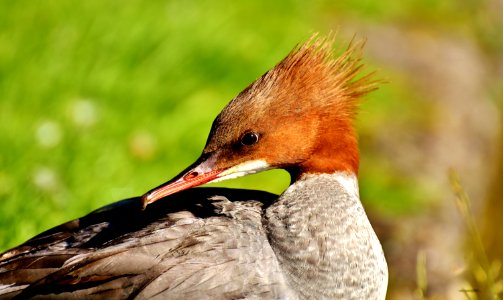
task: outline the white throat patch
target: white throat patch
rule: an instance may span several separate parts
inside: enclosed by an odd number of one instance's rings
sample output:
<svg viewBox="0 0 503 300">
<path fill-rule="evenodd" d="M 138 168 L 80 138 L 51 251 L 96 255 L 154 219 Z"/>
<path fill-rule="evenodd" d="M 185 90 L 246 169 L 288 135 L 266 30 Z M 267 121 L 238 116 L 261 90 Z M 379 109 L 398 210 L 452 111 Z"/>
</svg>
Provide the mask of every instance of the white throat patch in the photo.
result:
<svg viewBox="0 0 503 300">
<path fill-rule="evenodd" d="M 270 169 L 270 165 L 266 161 L 262 160 L 255 160 L 251 161 L 248 161 L 235 166 L 228 169 L 219 174 L 217 178 L 210 182 L 217 182 L 229 179 L 237 178 L 243 176 L 260 172 L 266 170 Z"/>
</svg>

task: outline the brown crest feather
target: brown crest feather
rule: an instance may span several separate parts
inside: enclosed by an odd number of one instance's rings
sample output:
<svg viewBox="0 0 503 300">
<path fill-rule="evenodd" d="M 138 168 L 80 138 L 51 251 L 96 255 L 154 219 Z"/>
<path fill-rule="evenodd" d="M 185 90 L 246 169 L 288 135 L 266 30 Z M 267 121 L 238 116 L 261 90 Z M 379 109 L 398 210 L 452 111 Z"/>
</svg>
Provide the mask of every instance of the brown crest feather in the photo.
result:
<svg viewBox="0 0 503 300">
<path fill-rule="evenodd" d="M 333 47 L 335 37 L 321 38 L 314 34 L 308 41 L 292 50 L 281 62 L 250 85 L 228 104 L 214 122 L 211 134 L 204 152 L 208 153 L 236 142 L 244 132 L 252 130 L 261 133 L 265 139 L 271 136 L 268 147 L 261 152 L 260 148 L 254 152 L 254 157 L 247 157 L 236 155 L 234 159 L 242 160 L 259 158 L 284 166 L 296 177 L 304 173 L 345 171 L 357 173 L 358 167 L 358 150 L 355 133 L 352 125 L 361 96 L 376 89 L 379 81 L 374 79 L 374 72 L 361 76 L 364 65 L 362 61 L 362 50 L 364 42 L 352 42 L 340 56 L 335 57 Z M 290 147 L 282 146 L 282 142 Z M 298 151 L 292 150 L 294 146 Z"/>
</svg>

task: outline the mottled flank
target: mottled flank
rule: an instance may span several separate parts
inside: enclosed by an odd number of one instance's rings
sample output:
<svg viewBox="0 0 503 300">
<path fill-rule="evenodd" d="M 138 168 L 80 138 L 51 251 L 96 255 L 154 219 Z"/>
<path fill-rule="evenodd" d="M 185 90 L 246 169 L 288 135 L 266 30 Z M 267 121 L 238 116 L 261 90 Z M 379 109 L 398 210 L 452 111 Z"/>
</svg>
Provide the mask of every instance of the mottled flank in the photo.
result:
<svg viewBox="0 0 503 300">
<path fill-rule="evenodd" d="M 213 299 L 217 298 L 236 299 L 254 296 L 261 298 L 290 298 L 291 292 L 288 288 L 268 241 L 261 221 L 264 207 L 268 206 L 278 196 L 257 191 L 205 188 L 185 191 L 174 195 L 143 210 L 140 198 L 129 199 L 101 209 L 82 218 L 69 222 L 44 233 L 0 256 L 0 285 L 8 288 L 0 291 L 0 300 L 17 296 L 20 300 L 44 294 L 53 299 L 80 299 L 84 297 L 106 299 Z"/>
</svg>

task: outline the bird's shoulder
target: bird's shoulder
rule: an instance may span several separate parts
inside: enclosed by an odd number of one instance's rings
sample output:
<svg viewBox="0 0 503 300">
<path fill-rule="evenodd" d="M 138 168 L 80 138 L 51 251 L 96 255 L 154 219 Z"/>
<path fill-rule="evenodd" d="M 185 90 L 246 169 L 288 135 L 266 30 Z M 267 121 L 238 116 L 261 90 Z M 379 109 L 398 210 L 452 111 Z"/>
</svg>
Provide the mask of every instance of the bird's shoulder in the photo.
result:
<svg viewBox="0 0 503 300">
<path fill-rule="evenodd" d="M 270 286 L 276 282 L 280 290 L 283 283 L 278 281 L 278 265 L 262 225 L 262 211 L 278 196 L 265 192 L 233 189 L 197 188 L 174 195 L 156 203 L 143 210 L 139 198 L 126 199 L 104 207 L 85 216 L 50 229 L 19 246 L 0 255 L 0 285 L 10 288 L 12 297 L 20 293 L 24 297 L 39 294 L 54 294 L 64 298 L 103 295 L 118 297 L 126 295 L 150 298 L 174 295 L 197 298 L 213 297 L 216 293 L 227 298 L 239 298 L 252 294 L 265 296 L 273 290 Z M 236 286 L 235 282 L 245 283 Z"/>
</svg>

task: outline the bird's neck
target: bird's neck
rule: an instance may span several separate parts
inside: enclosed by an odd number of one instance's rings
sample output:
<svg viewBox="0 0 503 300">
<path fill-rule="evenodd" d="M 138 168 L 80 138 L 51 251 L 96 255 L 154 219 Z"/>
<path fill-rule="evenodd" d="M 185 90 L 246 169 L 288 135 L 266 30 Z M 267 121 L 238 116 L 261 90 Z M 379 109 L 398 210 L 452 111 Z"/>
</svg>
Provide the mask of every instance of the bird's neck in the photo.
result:
<svg viewBox="0 0 503 300">
<path fill-rule="evenodd" d="M 308 174 L 342 174 L 346 173 L 353 174 L 358 174 L 359 164 L 359 154 L 357 138 L 353 128 L 350 123 L 333 120 L 328 121 L 324 120 L 323 125 L 330 124 L 331 128 L 320 127 L 316 132 L 316 136 L 315 141 L 310 149 L 308 158 L 302 160 L 296 164 L 284 167 L 290 174 L 292 183 L 300 180 Z M 306 137 L 307 142 L 313 137 Z"/>
<path fill-rule="evenodd" d="M 300 298 L 336 298 L 341 297 L 349 299 L 384 299 L 387 285 L 387 267 L 381 246 L 371 226 L 360 201 L 356 176 L 348 173 L 340 172 L 333 174 L 304 175 L 287 189 L 274 204 L 267 209 L 265 219 L 271 244 L 292 288 L 297 290 Z"/>
</svg>

